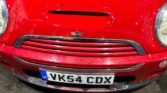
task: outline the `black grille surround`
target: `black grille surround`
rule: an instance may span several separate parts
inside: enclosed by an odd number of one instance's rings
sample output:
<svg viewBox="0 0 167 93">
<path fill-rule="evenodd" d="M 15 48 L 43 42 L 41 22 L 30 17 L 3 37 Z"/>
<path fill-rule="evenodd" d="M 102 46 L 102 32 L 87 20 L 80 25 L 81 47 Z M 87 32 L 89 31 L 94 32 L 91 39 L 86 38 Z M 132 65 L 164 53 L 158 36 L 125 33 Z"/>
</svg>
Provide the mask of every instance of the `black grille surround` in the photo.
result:
<svg viewBox="0 0 167 93">
<path fill-rule="evenodd" d="M 76 38 L 70 37 L 52 36 L 33 35 L 27 35 L 23 36 L 16 41 L 14 46 L 17 48 L 21 48 L 30 50 L 34 51 L 50 53 L 54 53 L 69 55 L 73 55 L 75 56 L 79 54 L 80 55 L 81 53 L 81 56 L 104 57 L 114 57 L 129 56 L 138 55 L 142 55 L 146 54 L 143 48 L 139 44 L 135 42 L 130 40 L 117 39 L 113 39 L 95 38 Z M 47 43 L 50 42 L 52 43 Z"/>
</svg>

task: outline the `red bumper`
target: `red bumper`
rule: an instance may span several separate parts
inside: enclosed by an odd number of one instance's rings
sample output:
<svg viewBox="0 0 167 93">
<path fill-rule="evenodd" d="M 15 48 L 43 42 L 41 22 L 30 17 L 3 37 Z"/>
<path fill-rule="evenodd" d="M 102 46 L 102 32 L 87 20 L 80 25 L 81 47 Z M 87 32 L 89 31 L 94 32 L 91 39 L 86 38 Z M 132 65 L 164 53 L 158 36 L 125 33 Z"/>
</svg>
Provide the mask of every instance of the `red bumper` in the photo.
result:
<svg viewBox="0 0 167 93">
<path fill-rule="evenodd" d="M 134 74 L 138 75 L 140 77 L 144 75 L 145 77 L 145 75 L 160 71 L 164 70 L 164 68 L 159 68 L 159 66 L 160 62 L 167 59 L 167 52 L 163 52 L 154 54 L 150 54 L 142 56 L 137 56 L 119 57 L 81 57 L 69 56 L 61 55 L 49 54 L 45 53 L 37 52 L 21 49 L 20 49 L 5 45 L 6 44 L 0 44 L 1 60 L 4 61 L 4 60 L 9 64 L 13 66 L 16 66 L 16 70 L 18 67 L 17 65 L 23 65 L 23 67 L 21 66 L 20 68 L 24 68 L 24 64 L 25 66 L 26 64 L 18 62 L 14 57 L 15 56 L 22 58 L 33 63 L 38 64 L 50 66 L 73 68 L 92 69 L 110 69 L 123 67 L 134 66 L 138 64 L 144 64 L 144 66 L 137 71 L 138 73 L 135 72 Z M 132 73 L 133 71 L 132 72 L 128 72 L 128 73 Z M 28 67 L 27 65 L 26 68 Z M 14 64 L 16 65 L 13 65 Z"/>
<path fill-rule="evenodd" d="M 77 73 L 91 73 L 93 70 L 93 73 L 99 73 L 103 74 L 108 73 L 115 73 L 116 76 L 132 76 L 136 78 L 131 82 L 139 82 L 154 78 L 160 75 L 164 72 L 165 68 L 160 68 L 159 66 L 160 62 L 167 59 L 167 52 L 163 52 L 154 54 L 150 54 L 142 56 L 138 56 L 118 57 L 113 57 L 115 58 L 109 57 L 79 57 L 71 56 L 59 55 L 36 52 L 28 50 L 20 49 L 5 45 L 6 44 L 0 44 L 1 59 L 1 63 L 9 68 L 14 70 L 15 72 L 16 73 L 22 76 L 27 76 L 27 73 L 24 72 L 24 70 L 38 71 L 39 69 L 40 68 L 54 70 L 61 70 L 61 68 L 67 69 L 66 70 L 63 71 L 70 72 L 69 68 L 74 70 L 71 70 Z M 136 69 L 131 69 L 136 66 L 138 65 L 141 66 Z M 17 59 L 18 57 L 24 59 L 24 61 L 21 61 Z M 123 70 L 118 69 L 116 68 L 120 68 L 121 66 Z M 78 71 L 80 70 L 84 72 L 82 72 Z M 120 71 L 115 71 L 118 70 Z"/>
</svg>

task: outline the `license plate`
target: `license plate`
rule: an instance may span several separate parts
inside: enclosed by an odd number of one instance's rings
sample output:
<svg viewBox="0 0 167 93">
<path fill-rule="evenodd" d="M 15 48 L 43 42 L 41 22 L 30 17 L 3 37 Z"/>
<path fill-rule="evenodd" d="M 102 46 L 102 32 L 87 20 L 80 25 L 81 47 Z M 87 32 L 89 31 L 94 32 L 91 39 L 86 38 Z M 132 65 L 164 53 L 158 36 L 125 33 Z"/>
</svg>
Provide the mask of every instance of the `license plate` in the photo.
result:
<svg viewBox="0 0 167 93">
<path fill-rule="evenodd" d="M 44 69 L 40 69 L 40 73 L 43 80 L 56 82 L 63 83 L 78 84 L 93 85 L 112 85 L 114 81 L 115 76 L 114 74 L 106 75 L 89 74 L 79 74 L 63 73 L 58 72 L 43 70 Z"/>
</svg>

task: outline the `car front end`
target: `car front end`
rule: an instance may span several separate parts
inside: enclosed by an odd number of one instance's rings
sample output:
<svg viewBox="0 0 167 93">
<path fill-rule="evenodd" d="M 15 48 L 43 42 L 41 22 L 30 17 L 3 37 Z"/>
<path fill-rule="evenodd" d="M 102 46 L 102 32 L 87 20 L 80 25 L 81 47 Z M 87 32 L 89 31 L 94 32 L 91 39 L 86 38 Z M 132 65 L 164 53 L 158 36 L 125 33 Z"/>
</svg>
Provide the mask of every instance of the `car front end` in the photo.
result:
<svg viewBox="0 0 167 93">
<path fill-rule="evenodd" d="M 43 87 L 54 89 L 77 92 L 109 92 L 130 90 L 144 86 L 159 78 L 164 72 L 167 66 L 167 45 L 166 34 L 167 28 L 166 24 L 167 16 L 167 7 L 166 0 L 138 0 L 140 1 L 132 0 L 122 1 L 114 0 L 85 0 L 83 1 L 69 0 L 70 1 L 62 0 L 2 0 L 0 2 L 1 7 L 0 10 L 0 64 L 11 70 L 16 77 L 26 82 Z"/>
</svg>

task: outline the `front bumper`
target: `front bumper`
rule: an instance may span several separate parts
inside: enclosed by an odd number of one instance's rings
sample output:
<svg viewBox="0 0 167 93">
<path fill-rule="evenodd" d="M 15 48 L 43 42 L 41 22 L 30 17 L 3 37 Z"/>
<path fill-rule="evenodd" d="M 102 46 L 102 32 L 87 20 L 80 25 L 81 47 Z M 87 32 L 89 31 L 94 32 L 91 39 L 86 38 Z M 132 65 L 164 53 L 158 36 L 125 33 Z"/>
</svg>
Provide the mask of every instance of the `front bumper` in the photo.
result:
<svg viewBox="0 0 167 93">
<path fill-rule="evenodd" d="M 159 68 L 159 65 L 162 61 L 167 59 L 167 52 L 152 54 L 140 56 L 117 57 L 115 58 L 110 57 L 105 58 L 101 57 L 102 58 L 88 57 L 84 57 L 84 61 L 82 57 L 67 56 L 61 55 L 49 54 L 21 49 L 8 46 L 4 44 L 0 44 L 0 48 L 1 60 L 0 58 L 2 64 L 7 67 L 13 71 L 14 71 L 15 75 L 22 80 L 30 83 L 44 87 L 62 90 L 72 91 L 83 92 L 101 92 L 118 91 L 122 91 L 137 88 L 148 84 L 158 78 L 165 70 L 165 68 Z M 132 76 L 136 78 L 133 81 L 127 82 L 126 81 L 122 82 L 116 82 L 112 85 L 107 88 L 106 87 L 96 88 L 95 87 L 91 88 L 88 87 L 84 88 L 78 87 L 74 87 L 63 85 L 64 86 L 56 85 L 51 85 L 44 81 L 40 78 L 32 75 L 30 75 L 24 72 L 25 68 L 27 70 L 35 71 L 34 72 L 39 70 L 39 68 L 58 71 L 67 72 L 77 73 L 98 74 L 104 74 L 115 73 L 115 75 L 120 77 L 127 76 Z M 118 67 L 119 65 L 124 66 L 132 66 L 130 67 L 118 69 L 119 68 L 113 68 L 114 66 Z M 20 58 L 27 59 L 27 61 L 18 59 Z M 77 59 L 80 62 L 76 62 Z"/>
<path fill-rule="evenodd" d="M 149 80 L 141 81 L 143 82 L 133 83 L 115 83 L 107 88 L 95 88 L 97 87 L 91 88 L 85 88 L 68 86 L 54 85 L 50 85 L 46 82 L 48 81 L 44 81 L 39 78 L 32 77 L 28 76 L 24 76 L 16 74 L 15 75 L 16 77 L 28 83 L 29 83 L 39 86 L 47 88 L 61 90 L 65 91 L 80 92 L 85 92 L 83 93 L 88 92 L 88 93 L 92 92 L 96 93 L 109 92 L 113 92 L 124 91 L 131 90 L 142 87 L 146 85 L 151 83 L 153 81 L 157 80 L 159 77 L 154 78 Z"/>
</svg>

